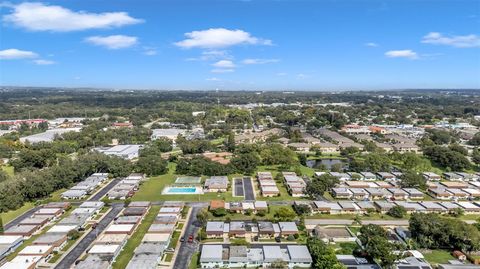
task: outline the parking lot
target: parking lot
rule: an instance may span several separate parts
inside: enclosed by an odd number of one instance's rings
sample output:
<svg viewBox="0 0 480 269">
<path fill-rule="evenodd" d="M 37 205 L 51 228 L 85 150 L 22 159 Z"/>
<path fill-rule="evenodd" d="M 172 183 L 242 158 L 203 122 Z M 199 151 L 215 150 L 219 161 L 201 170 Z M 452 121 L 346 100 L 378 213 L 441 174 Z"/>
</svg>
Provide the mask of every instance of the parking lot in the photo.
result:
<svg viewBox="0 0 480 269">
<path fill-rule="evenodd" d="M 244 196 L 244 187 L 243 178 L 234 178 L 234 191 L 235 191 L 234 195 L 237 196 Z"/>
<path fill-rule="evenodd" d="M 245 194 L 244 196 L 246 201 L 254 201 L 255 199 L 255 195 L 251 178 L 249 177 L 244 177 L 243 180 L 243 189 Z"/>
</svg>

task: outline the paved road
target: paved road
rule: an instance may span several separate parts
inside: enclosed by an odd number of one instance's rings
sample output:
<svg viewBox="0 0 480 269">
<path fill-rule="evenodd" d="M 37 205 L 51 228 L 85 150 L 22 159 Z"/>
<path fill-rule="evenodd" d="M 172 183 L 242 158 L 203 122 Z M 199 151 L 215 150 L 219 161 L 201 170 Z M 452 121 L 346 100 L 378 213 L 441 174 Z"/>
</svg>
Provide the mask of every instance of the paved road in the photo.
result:
<svg viewBox="0 0 480 269">
<path fill-rule="evenodd" d="M 55 268 L 58 269 L 69 269 L 80 257 L 97 237 L 110 223 L 119 213 L 124 207 L 123 203 L 116 203 L 112 205 L 112 209 L 97 225 L 96 229 L 90 231 L 71 251 L 66 254 L 66 255 L 61 261 Z"/>
<path fill-rule="evenodd" d="M 23 220 L 32 216 L 32 214 L 40 208 L 40 206 L 37 206 L 25 212 L 21 215 L 12 220 L 3 226 L 5 230 L 17 225 Z"/>
<path fill-rule="evenodd" d="M 115 178 L 106 186 L 88 199 L 90 201 L 98 201 L 112 189 L 120 180 L 119 178 Z"/>
<path fill-rule="evenodd" d="M 253 187 L 251 178 L 249 177 L 244 177 L 243 180 L 243 185 L 245 193 L 245 200 L 248 201 L 254 201 L 255 199 L 255 195 Z"/>
<path fill-rule="evenodd" d="M 195 239 L 194 243 L 188 243 L 186 239 L 185 242 L 181 242 L 180 248 L 179 248 L 176 260 L 175 260 L 173 268 L 176 269 L 187 269 L 189 265 L 192 256 L 195 251 L 197 251 L 199 244 Z M 198 231 L 200 227 L 196 225 L 197 218 L 196 217 L 197 214 L 203 207 L 193 206 L 186 228 L 184 236 L 188 238 L 188 236 L 193 234 L 195 238 Z"/>
<path fill-rule="evenodd" d="M 32 216 L 34 212 L 38 210 L 41 206 L 37 206 L 25 212 L 21 215 L 4 225 L 4 229 L 8 229 L 19 224 L 21 221 Z M 121 180 L 119 179 L 114 179 L 106 186 L 97 193 L 88 199 L 88 200 L 93 201 L 98 201 L 110 190 Z M 72 202 L 72 204 L 78 204 L 81 202 Z"/>
</svg>

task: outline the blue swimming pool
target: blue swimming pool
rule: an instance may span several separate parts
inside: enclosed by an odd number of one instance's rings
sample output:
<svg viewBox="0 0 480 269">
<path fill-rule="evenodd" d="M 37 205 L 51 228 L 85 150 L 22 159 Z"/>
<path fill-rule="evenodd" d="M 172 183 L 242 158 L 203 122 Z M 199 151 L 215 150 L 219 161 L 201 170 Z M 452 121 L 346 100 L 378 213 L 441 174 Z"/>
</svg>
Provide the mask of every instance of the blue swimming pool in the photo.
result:
<svg viewBox="0 0 480 269">
<path fill-rule="evenodd" d="M 178 187 L 172 187 L 174 188 L 170 188 L 168 192 L 173 193 L 192 193 L 196 192 L 196 188 L 181 187 L 177 188 Z"/>
<path fill-rule="evenodd" d="M 192 194 L 201 193 L 201 189 L 197 187 L 167 187 L 163 192 L 163 194 Z"/>
</svg>

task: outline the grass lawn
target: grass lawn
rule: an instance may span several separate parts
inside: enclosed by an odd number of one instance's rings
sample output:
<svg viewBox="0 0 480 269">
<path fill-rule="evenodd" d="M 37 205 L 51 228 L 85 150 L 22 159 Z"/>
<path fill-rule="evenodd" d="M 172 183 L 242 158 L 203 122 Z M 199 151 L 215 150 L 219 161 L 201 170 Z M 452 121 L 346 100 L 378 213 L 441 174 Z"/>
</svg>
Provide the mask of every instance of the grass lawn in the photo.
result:
<svg viewBox="0 0 480 269">
<path fill-rule="evenodd" d="M 9 222 L 27 211 L 35 207 L 33 203 L 25 203 L 23 206 L 18 209 L 9 211 L 4 213 L 1 213 L 0 215 L 4 224 L 8 223 Z"/>
<path fill-rule="evenodd" d="M 184 227 L 184 223 L 178 223 L 178 224 L 176 229 L 180 230 Z"/>
<path fill-rule="evenodd" d="M 199 254 L 199 252 L 195 252 L 195 254 L 194 252 L 190 261 L 190 263 L 188 268 L 191 269 L 196 269 L 198 264 Z"/>
<path fill-rule="evenodd" d="M 13 176 L 14 174 L 14 168 L 13 166 L 5 165 L 7 166 L 3 166 L 1 167 L 3 171 L 5 171 L 9 176 Z"/>
<path fill-rule="evenodd" d="M 173 253 L 167 253 L 165 256 L 165 257 L 164 261 L 167 262 L 171 262 L 173 257 Z"/>
<path fill-rule="evenodd" d="M 172 237 L 170 241 L 170 243 L 168 247 L 169 248 L 173 248 L 175 249 L 177 245 L 181 232 L 179 231 L 174 231 L 172 235 Z"/>
<path fill-rule="evenodd" d="M 128 240 L 125 246 L 113 264 L 112 269 L 120 269 L 125 268 L 134 255 L 134 251 L 141 241 L 148 230 L 150 226 L 153 222 L 159 211 L 160 206 L 152 206 L 142 221 L 133 234 Z"/>
<path fill-rule="evenodd" d="M 139 190 L 135 194 L 132 198 L 132 201 L 163 201 L 167 200 L 180 201 L 210 201 L 215 199 L 229 201 L 242 200 L 242 197 L 232 197 L 232 192 L 230 190 L 224 193 L 213 193 L 197 194 L 187 195 L 183 194 L 173 195 L 162 195 L 162 192 L 165 186 L 173 184 L 178 175 L 172 174 L 160 175 L 162 176 L 153 177 L 149 179 L 141 185 Z"/>
<path fill-rule="evenodd" d="M 456 259 L 449 253 L 451 252 L 444 250 L 432 250 L 431 253 L 422 253 L 427 261 L 432 264 L 444 264 L 448 263 L 448 260 Z"/>
<path fill-rule="evenodd" d="M 357 234 L 360 230 L 361 226 L 348 226 L 348 227 L 353 234 L 356 235 L 357 235 Z"/>
</svg>

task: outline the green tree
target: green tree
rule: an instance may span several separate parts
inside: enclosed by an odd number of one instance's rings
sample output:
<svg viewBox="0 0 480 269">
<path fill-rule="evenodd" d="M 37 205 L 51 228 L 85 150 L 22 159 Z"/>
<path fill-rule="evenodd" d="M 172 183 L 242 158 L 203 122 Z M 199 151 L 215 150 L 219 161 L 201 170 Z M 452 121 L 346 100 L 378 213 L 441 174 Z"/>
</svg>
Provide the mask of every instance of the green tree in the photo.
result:
<svg viewBox="0 0 480 269">
<path fill-rule="evenodd" d="M 480 165 L 480 149 L 477 148 L 473 150 L 472 155 L 472 160 L 476 165 Z"/>
<path fill-rule="evenodd" d="M 208 220 L 208 215 L 209 215 L 207 210 L 205 209 L 201 209 L 196 215 L 197 220 L 198 222 L 201 226 L 205 226 L 207 224 Z"/>
<path fill-rule="evenodd" d="M 334 250 L 321 240 L 317 238 L 313 237 L 309 237 L 307 240 L 307 247 L 312 257 L 313 262 L 312 263 L 312 269 L 342 269 L 346 268 L 337 260 Z"/>
<path fill-rule="evenodd" d="M 293 220 L 296 216 L 296 213 L 290 207 L 282 206 L 276 210 L 274 216 L 281 221 L 289 221 Z"/>
<path fill-rule="evenodd" d="M 7 173 L 5 171 L 1 170 L 1 166 L 0 168 L 0 182 L 6 181 L 9 177 Z"/>
<path fill-rule="evenodd" d="M 371 153 L 365 156 L 364 164 L 366 168 L 372 172 L 388 171 L 390 167 L 389 161 L 387 157 L 384 155 L 379 154 L 375 153 Z"/>
<path fill-rule="evenodd" d="M 329 191 L 337 184 L 339 183 L 339 179 L 329 174 L 324 174 L 320 176 L 312 178 L 307 184 L 306 188 L 306 192 L 310 197 L 315 198 L 324 194 L 324 192 Z"/>
<path fill-rule="evenodd" d="M 389 215 L 395 218 L 403 218 L 407 213 L 406 209 L 404 207 L 399 205 L 396 205 L 392 207 L 388 210 L 388 215 Z"/>
<path fill-rule="evenodd" d="M 78 230 L 74 229 L 70 230 L 67 234 L 67 236 L 70 240 L 74 240 L 78 239 L 81 235 Z"/>
<path fill-rule="evenodd" d="M 137 172 L 144 173 L 149 176 L 155 176 L 165 174 L 168 170 L 168 162 L 160 156 L 158 155 L 150 155 L 146 156 L 140 157 L 139 158 L 136 164 L 136 168 Z"/>
<path fill-rule="evenodd" d="M 426 181 L 426 179 L 420 174 L 416 172 L 412 171 L 405 171 L 400 177 L 400 186 L 403 188 L 418 188 L 424 190 L 427 188 Z"/>
<path fill-rule="evenodd" d="M 295 210 L 298 215 L 310 215 L 311 213 L 311 209 L 308 205 L 302 204 L 298 204 L 294 205 L 294 207 Z"/>
<path fill-rule="evenodd" d="M 250 175 L 255 172 L 258 164 L 259 164 L 260 160 L 257 154 L 255 153 L 241 153 L 243 154 L 238 154 L 234 157 L 231 159 L 231 163 L 237 172 L 243 174 Z"/>
<path fill-rule="evenodd" d="M 4 229 L 2 217 L 0 217 L 0 235 L 4 233 Z"/>
<path fill-rule="evenodd" d="M 227 151 L 230 152 L 234 152 L 235 150 L 235 136 L 233 132 L 229 132 L 229 133 L 226 139 L 225 140 L 225 146 Z"/>
</svg>

